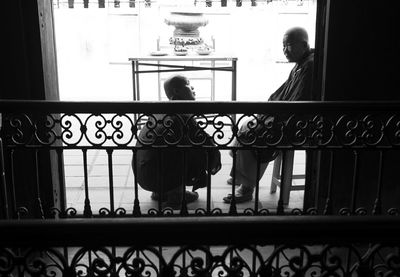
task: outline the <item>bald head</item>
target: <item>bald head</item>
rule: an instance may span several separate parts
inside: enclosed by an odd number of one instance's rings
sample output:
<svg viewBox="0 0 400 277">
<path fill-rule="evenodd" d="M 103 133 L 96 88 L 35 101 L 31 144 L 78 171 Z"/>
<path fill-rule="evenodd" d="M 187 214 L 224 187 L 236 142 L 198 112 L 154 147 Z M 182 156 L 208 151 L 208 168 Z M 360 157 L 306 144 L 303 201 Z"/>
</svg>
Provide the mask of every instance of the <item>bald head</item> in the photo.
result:
<svg viewBox="0 0 400 277">
<path fill-rule="evenodd" d="M 285 55 L 289 62 L 296 62 L 296 63 L 300 62 L 305 55 L 310 52 L 310 48 L 308 40 L 308 35 L 307 31 L 303 28 L 299 27 L 293 27 L 286 31 L 283 38 L 283 51 Z"/>
<path fill-rule="evenodd" d="M 288 41 L 295 42 L 304 42 L 308 44 L 308 35 L 307 31 L 303 28 L 299 27 L 294 27 L 286 31 L 284 36 L 286 36 Z"/>
<path fill-rule="evenodd" d="M 189 80 L 184 76 L 180 75 L 176 75 L 167 79 L 164 83 L 164 87 L 165 93 L 169 100 L 195 100 L 195 93 L 192 86 L 191 87 Z"/>
<path fill-rule="evenodd" d="M 177 91 L 178 91 L 183 87 L 185 86 L 187 81 L 185 77 L 180 75 L 176 75 L 167 79 L 164 83 L 164 87 L 165 93 L 168 98 L 169 99 L 173 99 L 175 96 L 176 98 Z"/>
</svg>

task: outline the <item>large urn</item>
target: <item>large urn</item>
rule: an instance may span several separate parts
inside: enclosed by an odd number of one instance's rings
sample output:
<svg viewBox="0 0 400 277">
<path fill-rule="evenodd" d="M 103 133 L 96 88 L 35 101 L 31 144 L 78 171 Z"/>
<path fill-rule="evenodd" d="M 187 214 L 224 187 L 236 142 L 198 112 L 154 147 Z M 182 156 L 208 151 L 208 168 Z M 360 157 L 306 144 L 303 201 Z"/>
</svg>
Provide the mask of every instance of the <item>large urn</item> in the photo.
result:
<svg viewBox="0 0 400 277">
<path fill-rule="evenodd" d="M 197 45 L 202 43 L 203 41 L 200 36 L 199 27 L 208 25 L 208 19 L 204 17 L 203 13 L 199 12 L 185 11 L 174 11 L 170 13 L 169 17 L 165 18 L 165 22 L 167 25 L 171 25 L 175 27 L 175 29 L 173 33 L 173 37 L 170 38 L 170 43 L 172 44 Z"/>
</svg>

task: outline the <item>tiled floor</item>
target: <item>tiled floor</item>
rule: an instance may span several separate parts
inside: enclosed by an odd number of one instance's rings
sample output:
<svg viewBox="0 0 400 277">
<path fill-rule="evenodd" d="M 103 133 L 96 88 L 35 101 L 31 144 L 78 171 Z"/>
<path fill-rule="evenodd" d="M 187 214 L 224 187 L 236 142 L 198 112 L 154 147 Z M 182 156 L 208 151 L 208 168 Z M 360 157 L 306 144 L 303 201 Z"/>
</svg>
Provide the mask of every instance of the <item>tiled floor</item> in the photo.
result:
<svg viewBox="0 0 400 277">
<path fill-rule="evenodd" d="M 110 209 L 110 193 L 108 171 L 108 160 L 106 150 L 88 150 L 88 173 L 89 195 L 91 207 L 94 214 L 97 214 L 100 208 L 105 207 Z M 114 191 L 113 189 L 114 209 L 121 207 L 126 209 L 127 213 L 132 212 L 134 195 L 134 179 L 131 164 L 132 152 L 128 150 L 115 150 L 113 154 Z M 64 154 L 67 195 L 67 207 L 73 207 L 81 212 L 83 210 L 85 197 L 83 163 L 82 152 L 79 150 L 66 150 Z M 227 185 L 226 180 L 228 177 L 232 160 L 227 151 L 221 151 L 222 161 L 222 169 L 216 175 L 212 177 L 211 200 L 211 209 L 219 208 L 224 212 L 229 211 L 229 204 L 225 204 L 221 199 L 227 194 L 231 192 L 231 186 Z M 269 193 L 272 174 L 273 163 L 270 163 L 263 177 L 260 182 L 260 194 L 259 209 L 266 208 L 271 209 L 275 209 L 277 205 L 279 194 L 279 188 L 275 194 Z M 150 199 L 150 192 L 144 190 L 139 187 L 139 200 L 142 213 L 146 213 L 149 209 L 158 207 L 158 202 L 154 201 Z M 305 151 L 295 151 L 294 174 L 304 174 L 305 162 Z M 304 191 L 291 191 L 289 204 L 287 208 L 302 208 Z M 206 188 L 198 189 L 199 195 L 199 200 L 188 205 L 188 209 L 193 211 L 198 208 L 206 208 Z M 255 200 L 249 202 L 237 205 L 238 211 L 251 207 L 254 208 Z M 293 180 L 295 186 L 304 184 L 304 179 Z"/>
</svg>

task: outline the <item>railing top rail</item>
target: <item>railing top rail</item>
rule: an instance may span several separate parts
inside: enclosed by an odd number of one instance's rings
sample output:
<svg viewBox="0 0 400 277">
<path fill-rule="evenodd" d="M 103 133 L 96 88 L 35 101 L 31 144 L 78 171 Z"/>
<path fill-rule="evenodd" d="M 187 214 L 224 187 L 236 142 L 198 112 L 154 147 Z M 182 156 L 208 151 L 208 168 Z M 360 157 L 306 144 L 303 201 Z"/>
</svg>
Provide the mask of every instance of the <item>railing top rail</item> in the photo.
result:
<svg viewBox="0 0 400 277">
<path fill-rule="evenodd" d="M 61 112 L 65 113 L 72 112 L 83 113 L 87 112 L 110 113 L 130 113 L 134 112 L 145 113 L 164 112 L 185 113 L 202 112 L 207 111 L 207 113 L 234 113 L 247 114 L 261 113 L 290 112 L 307 113 L 311 111 L 316 112 L 332 112 L 336 111 L 347 112 L 355 112 L 363 110 L 370 112 L 377 111 L 394 111 L 398 112 L 400 109 L 400 101 L 373 101 L 330 101 L 326 102 L 318 101 L 309 101 L 287 102 L 283 101 L 275 102 L 244 102 L 240 101 L 232 102 L 208 102 L 183 101 L 147 102 L 143 101 L 137 102 L 130 101 L 124 102 L 92 102 L 56 101 L 24 100 L 0 100 L 0 113 L 9 112 L 36 112 L 40 111 L 47 112 Z"/>
<path fill-rule="evenodd" d="M 111 245 L 125 245 L 129 244 L 142 245 L 188 245 L 206 241 L 211 245 L 226 244 L 257 243 L 283 243 L 287 244 L 299 242 L 306 243 L 354 243 L 359 242 L 400 243 L 400 218 L 391 216 L 356 216 L 313 216 L 257 217 L 236 216 L 232 217 L 185 217 L 181 218 L 173 217 L 161 220 L 156 218 L 102 219 L 25 220 L 20 221 L 12 220 L 6 220 L 0 221 L 0 245 L 9 246 L 21 246 L 36 243 L 40 246 L 75 245 L 98 245 L 102 240 Z"/>
<path fill-rule="evenodd" d="M 145 146 L 161 145 L 165 146 L 180 145 L 203 147 L 211 140 L 212 144 L 226 149 L 235 139 L 244 147 L 251 148 L 255 146 L 259 147 L 287 149 L 334 148 L 398 148 L 400 144 L 399 130 L 400 110 L 400 102 L 289 102 L 199 102 L 193 101 L 139 102 L 81 102 L 0 100 L 0 112 L 3 116 L 2 134 L 5 145 L 13 147 L 35 146 L 62 147 L 62 143 L 70 148 L 87 146 L 98 147 L 120 147 L 125 148 L 136 145 L 138 141 Z M 144 123 L 147 129 L 141 129 Z M 225 127 L 231 127 L 229 133 Z"/>
</svg>

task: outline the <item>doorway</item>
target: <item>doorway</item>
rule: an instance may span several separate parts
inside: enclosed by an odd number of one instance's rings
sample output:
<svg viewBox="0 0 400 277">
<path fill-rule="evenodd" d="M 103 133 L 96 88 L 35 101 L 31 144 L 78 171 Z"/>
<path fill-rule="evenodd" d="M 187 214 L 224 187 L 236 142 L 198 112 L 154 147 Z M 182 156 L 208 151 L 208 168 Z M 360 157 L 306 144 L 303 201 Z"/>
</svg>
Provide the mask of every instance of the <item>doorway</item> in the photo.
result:
<svg viewBox="0 0 400 277">
<path fill-rule="evenodd" d="M 60 93 L 60 100 L 85 101 L 132 101 L 132 71 L 128 58 L 138 55 L 145 55 L 157 49 L 157 40 L 168 45 L 168 40 L 173 33 L 173 27 L 165 24 L 164 20 L 170 11 L 185 6 L 184 1 L 158 1 L 149 6 L 139 1 L 134 7 L 122 1 L 117 7 L 111 0 L 102 7 L 89 3 L 89 7 L 77 1 L 72 9 L 67 3 L 59 3 L 54 7 L 54 11 Z M 208 24 L 200 29 L 201 36 L 206 40 L 212 37 L 215 39 L 215 51 L 228 50 L 238 56 L 238 66 L 237 101 L 256 101 L 265 100 L 286 80 L 294 64 L 287 63 L 282 51 L 282 35 L 290 26 L 303 26 L 309 33 L 311 48 L 315 46 L 315 32 L 317 5 L 316 1 L 292 1 L 257 1 L 258 6 L 252 6 L 250 2 L 246 2 L 240 7 L 236 7 L 236 1 L 229 1 L 227 7 L 221 7 L 217 2 L 211 7 L 203 7 L 199 4 L 187 8 L 200 10 L 208 19 Z M 83 190 L 84 174 L 82 170 L 82 154 L 78 151 L 65 151 L 64 156 L 68 206 L 83 207 Z M 95 185 L 93 189 L 100 206 L 108 199 L 108 176 L 106 171 L 107 163 L 107 152 L 98 150 L 88 152 L 89 170 L 89 177 Z M 131 152 L 122 150 L 116 157 L 113 171 L 116 178 L 115 188 L 121 190 L 114 196 L 120 200 L 116 205 L 131 207 L 132 200 L 124 190 L 131 190 L 133 177 L 131 167 Z M 142 91 L 146 91 L 141 100 L 148 101 L 156 100 L 158 95 L 153 76 L 141 81 Z M 225 101 L 229 99 L 230 89 L 226 89 L 226 83 L 231 83 L 222 76 L 216 76 L 217 101 Z M 305 170 L 305 152 L 298 152 L 295 168 L 296 174 L 302 174 Z M 228 155 L 223 155 L 225 169 L 217 182 L 224 182 L 222 175 L 227 176 L 230 164 Z M 262 181 L 269 184 L 272 175 L 272 164 Z M 207 85 L 198 83 L 198 91 L 207 90 Z M 223 191 L 220 198 L 228 192 Z"/>
</svg>

